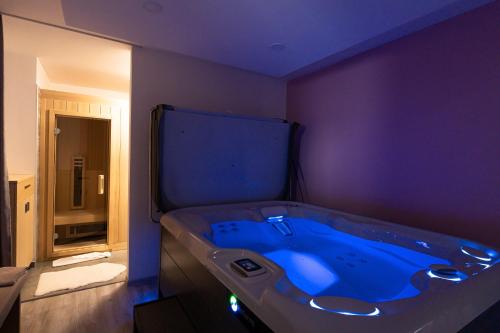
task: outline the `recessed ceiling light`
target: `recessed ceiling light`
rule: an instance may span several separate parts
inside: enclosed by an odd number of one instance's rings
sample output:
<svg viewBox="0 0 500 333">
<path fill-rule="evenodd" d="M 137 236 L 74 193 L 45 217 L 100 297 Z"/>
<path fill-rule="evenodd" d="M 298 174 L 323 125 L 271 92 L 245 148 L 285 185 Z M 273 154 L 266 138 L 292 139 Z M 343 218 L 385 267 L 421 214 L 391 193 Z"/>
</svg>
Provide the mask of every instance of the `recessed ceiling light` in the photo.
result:
<svg viewBox="0 0 500 333">
<path fill-rule="evenodd" d="M 280 43 L 274 43 L 270 45 L 271 50 L 276 51 L 282 51 L 287 47 L 284 44 Z"/>
<path fill-rule="evenodd" d="M 155 1 L 145 1 L 142 6 L 144 10 L 145 10 L 152 13 L 158 13 L 162 11 L 163 10 L 163 6 L 159 3 Z"/>
</svg>

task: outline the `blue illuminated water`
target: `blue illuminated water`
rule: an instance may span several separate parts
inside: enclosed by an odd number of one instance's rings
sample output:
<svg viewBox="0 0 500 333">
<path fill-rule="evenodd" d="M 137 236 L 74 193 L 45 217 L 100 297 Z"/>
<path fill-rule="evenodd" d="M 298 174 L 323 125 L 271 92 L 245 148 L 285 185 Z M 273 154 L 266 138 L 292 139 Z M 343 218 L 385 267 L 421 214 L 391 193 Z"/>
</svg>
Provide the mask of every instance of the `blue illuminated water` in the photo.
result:
<svg viewBox="0 0 500 333">
<path fill-rule="evenodd" d="M 330 226 L 307 219 L 289 217 L 285 221 L 292 230 L 292 235 L 285 235 L 271 223 L 244 221 L 225 222 L 213 224 L 211 236 L 206 236 L 217 246 L 223 248 L 245 248 L 258 253 L 273 261 L 284 269 L 288 278 L 295 286 L 311 296 L 332 296 L 349 297 L 371 302 L 389 301 L 416 296 L 420 292 L 411 284 L 411 278 L 416 272 L 427 269 L 431 264 L 451 264 L 447 260 L 426 254 L 404 247 L 380 241 L 369 240 L 336 230 Z"/>
</svg>

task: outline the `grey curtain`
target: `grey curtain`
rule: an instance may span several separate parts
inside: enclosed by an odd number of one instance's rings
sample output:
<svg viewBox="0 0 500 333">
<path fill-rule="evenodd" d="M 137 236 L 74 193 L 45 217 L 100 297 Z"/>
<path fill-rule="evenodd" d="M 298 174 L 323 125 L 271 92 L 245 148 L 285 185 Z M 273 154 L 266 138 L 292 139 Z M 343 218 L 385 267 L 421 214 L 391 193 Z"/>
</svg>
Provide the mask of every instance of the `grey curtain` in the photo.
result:
<svg viewBox="0 0 500 333">
<path fill-rule="evenodd" d="M 4 56 L 3 43 L 3 26 L 2 17 L 0 14 L 0 267 L 12 265 L 11 232 L 10 209 L 9 189 L 7 168 L 6 167 L 4 140 L 4 81 L 3 60 Z"/>
</svg>

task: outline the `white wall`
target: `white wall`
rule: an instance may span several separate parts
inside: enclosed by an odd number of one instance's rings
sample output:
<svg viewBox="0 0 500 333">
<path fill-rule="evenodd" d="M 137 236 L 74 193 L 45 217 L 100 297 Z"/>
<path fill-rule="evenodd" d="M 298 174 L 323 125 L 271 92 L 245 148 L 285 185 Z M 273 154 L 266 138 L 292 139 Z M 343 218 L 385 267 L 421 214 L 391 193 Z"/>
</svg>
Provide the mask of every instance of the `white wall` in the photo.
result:
<svg viewBox="0 0 500 333">
<path fill-rule="evenodd" d="M 65 83 L 57 82 L 53 82 L 49 77 L 44 67 L 39 58 L 36 58 L 36 83 L 39 89 L 51 90 L 55 91 L 62 92 L 99 97 L 109 100 L 114 100 L 118 104 L 125 108 L 129 109 L 129 92 L 124 92 L 104 89 L 93 87 L 88 87 L 80 86 L 66 82 Z"/>
<path fill-rule="evenodd" d="M 128 108 L 129 100 L 129 94 L 124 92 L 103 89 L 88 87 L 84 87 L 70 84 L 56 83 L 49 81 L 43 83 L 38 85 L 40 89 L 50 90 L 69 93 L 99 97 L 109 100 L 112 100 L 121 105 Z"/>
<path fill-rule="evenodd" d="M 129 107 L 128 94 L 124 93 L 95 88 L 81 87 L 69 84 L 52 83 L 42 65 L 34 55 L 18 53 L 6 50 L 4 60 L 5 86 L 5 126 L 4 124 L 7 169 L 10 174 L 30 174 L 35 176 L 35 183 L 37 189 L 39 178 L 37 173 L 39 164 L 38 151 L 38 102 L 37 98 L 38 88 L 78 94 L 85 94 L 114 100 L 122 106 L 120 158 L 120 186 L 119 219 L 128 226 L 119 232 L 128 232 L 129 151 Z M 34 224 L 35 232 L 34 239 L 35 259 L 37 250 L 38 212 L 35 208 L 34 213 Z M 38 196 L 36 195 L 34 204 L 38 205 Z M 120 235 L 120 239 L 127 239 L 126 235 Z"/>
<path fill-rule="evenodd" d="M 50 80 L 42 64 L 41 63 L 39 58 L 37 58 L 36 61 L 36 83 L 38 87 L 38 88 L 45 89 L 49 89 L 45 87 L 48 87 L 50 84 Z"/>
<path fill-rule="evenodd" d="M 37 120 L 37 97 L 36 74 L 36 59 L 34 56 L 15 53 L 11 51 L 6 51 L 4 61 L 4 94 L 5 123 L 4 127 L 5 135 L 6 157 L 8 172 L 11 173 L 30 174 L 35 175 L 37 168 L 37 160 L 36 156 L 37 146 L 37 133 L 38 129 Z"/>
<path fill-rule="evenodd" d="M 137 280 L 157 275 L 159 271 L 160 226 L 150 221 L 148 210 L 148 155 L 150 110 L 157 104 L 166 104 L 193 109 L 251 115 L 284 118 L 286 105 L 286 85 L 284 81 L 176 54 L 134 47 L 132 51 L 131 123 L 130 216 L 129 243 L 129 280 Z"/>
<path fill-rule="evenodd" d="M 38 118 L 37 107 L 38 103 L 36 79 L 37 75 L 37 59 L 31 55 L 22 54 L 6 50 L 4 53 L 4 122 L 5 144 L 7 170 L 9 174 L 29 174 L 35 176 L 35 193 L 37 192 L 38 184 L 36 175 L 38 168 L 38 160 L 36 155 L 38 144 Z M 36 206 L 38 199 L 35 194 L 35 203 L 33 219 L 35 234 L 38 223 L 37 211 Z M 33 242 L 36 253 L 36 237 L 34 235 Z"/>
<path fill-rule="evenodd" d="M 9 173 L 33 174 L 38 189 L 38 115 L 37 87 L 44 89 L 101 97 L 114 100 L 124 107 L 121 118 L 122 136 L 120 162 L 121 166 L 120 177 L 120 220 L 128 221 L 128 192 L 129 116 L 129 96 L 128 92 L 130 64 L 130 47 L 126 45 L 10 17 L 4 17 L 4 43 L 5 53 L 4 58 L 5 120 L 6 160 Z M 54 81 L 54 72 L 67 72 L 66 80 Z M 114 91 L 106 88 L 119 85 L 128 87 L 121 91 Z M 35 235 L 38 230 L 38 217 L 36 208 L 34 213 Z M 90 82 L 92 87 L 79 86 L 79 82 Z M 117 84 L 116 72 L 125 73 L 125 77 L 121 76 Z M 50 68 L 44 68 L 43 62 L 50 64 Z M 34 204 L 38 204 L 37 191 Z M 66 49 L 60 49 L 62 44 Z M 126 229 L 119 232 L 127 232 Z"/>
</svg>

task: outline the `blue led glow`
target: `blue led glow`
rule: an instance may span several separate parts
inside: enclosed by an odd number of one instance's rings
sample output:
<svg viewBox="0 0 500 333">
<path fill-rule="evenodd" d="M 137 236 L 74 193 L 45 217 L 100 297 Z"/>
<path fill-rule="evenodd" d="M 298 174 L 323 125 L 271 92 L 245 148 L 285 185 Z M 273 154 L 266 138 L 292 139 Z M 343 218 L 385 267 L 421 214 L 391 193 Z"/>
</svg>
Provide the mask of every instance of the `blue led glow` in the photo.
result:
<svg viewBox="0 0 500 333">
<path fill-rule="evenodd" d="M 158 294 L 156 290 L 154 291 L 147 292 L 140 297 L 136 302 L 136 304 L 140 304 L 149 302 L 154 301 L 159 299 Z"/>
<path fill-rule="evenodd" d="M 338 278 L 334 271 L 329 268 L 329 266 L 320 259 L 312 255 L 288 250 L 280 250 L 264 254 L 264 255 L 282 267 L 284 267 L 291 282 L 302 290 L 311 295 L 316 295 L 334 284 L 338 279 Z"/>
<path fill-rule="evenodd" d="M 472 254 L 462 247 L 461 248 L 462 253 L 463 253 L 476 259 L 483 261 L 488 261 L 488 262 L 492 260 L 492 258 L 490 257 L 483 257 Z"/>
<path fill-rule="evenodd" d="M 270 222 L 279 222 L 283 221 L 284 217 L 283 215 L 279 215 L 277 216 L 271 216 L 267 217 L 267 221 Z"/>
<path fill-rule="evenodd" d="M 416 241 L 416 244 L 428 249 L 430 249 L 430 246 L 428 245 L 429 244 L 423 241 Z"/>
<path fill-rule="evenodd" d="M 483 270 L 490 268 L 492 265 L 487 264 L 483 263 L 477 263 L 477 265 L 479 265 L 483 267 Z"/>
<path fill-rule="evenodd" d="M 467 278 L 465 274 L 461 273 L 457 274 L 459 275 L 451 276 L 441 276 L 437 275 L 430 270 L 429 269 L 426 273 L 429 277 L 434 278 L 446 280 L 455 282 L 459 282 L 464 280 Z"/>
<path fill-rule="evenodd" d="M 371 303 L 389 301 L 417 296 L 420 292 L 410 281 L 416 273 L 427 270 L 432 264 L 450 265 L 449 260 L 402 246 L 381 241 L 362 238 L 313 220 L 287 216 L 283 222 L 278 222 L 278 217 L 273 216 L 277 223 L 263 223 L 245 220 L 212 224 L 211 231 L 207 238 L 220 248 L 244 248 L 263 255 L 281 267 L 289 280 L 294 286 L 312 297 L 332 296 L 353 298 Z M 274 226 L 286 223 L 294 233 L 281 232 Z M 414 247 L 417 240 L 408 245 Z M 231 230 L 236 228 L 238 232 Z"/>
<path fill-rule="evenodd" d="M 493 266 L 493 265 L 488 264 L 484 263 L 477 262 L 475 263 L 466 263 L 467 268 L 468 267 L 471 267 L 475 265 L 481 266 L 483 271 L 484 270 L 485 270 Z"/>
<path fill-rule="evenodd" d="M 364 316 L 371 317 L 380 315 L 380 311 L 376 306 L 373 311 L 369 313 L 360 313 L 341 310 L 336 310 L 324 308 L 318 305 L 314 302 L 314 299 L 311 299 L 309 303 L 311 307 L 321 310 L 333 313 L 350 316 Z"/>
<path fill-rule="evenodd" d="M 495 250 L 489 249 L 488 248 L 485 252 L 492 258 L 494 258 L 498 256 L 498 254 Z"/>
</svg>

